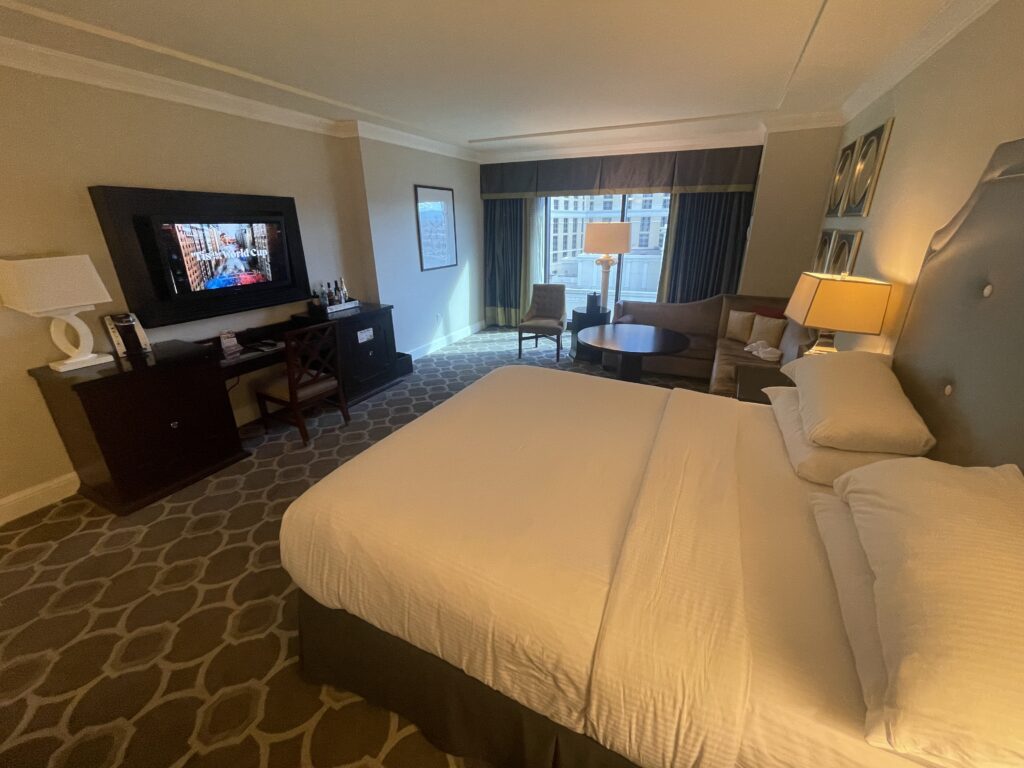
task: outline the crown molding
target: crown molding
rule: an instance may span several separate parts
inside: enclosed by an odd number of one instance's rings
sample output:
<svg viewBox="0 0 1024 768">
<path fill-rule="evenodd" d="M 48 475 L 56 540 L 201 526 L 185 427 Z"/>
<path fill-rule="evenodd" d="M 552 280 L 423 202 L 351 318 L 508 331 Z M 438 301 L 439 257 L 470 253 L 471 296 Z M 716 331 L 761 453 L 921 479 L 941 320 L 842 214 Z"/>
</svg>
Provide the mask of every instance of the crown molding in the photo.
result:
<svg viewBox="0 0 1024 768">
<path fill-rule="evenodd" d="M 263 122 L 306 131 L 344 138 L 357 136 L 354 121 L 336 121 L 160 76 L 0 36 L 0 65 L 33 73 L 77 82 L 108 89 L 140 95 Z"/>
<path fill-rule="evenodd" d="M 960 0 L 950 4 L 940 15 L 934 18 L 911 43 L 900 49 L 876 75 L 861 85 L 843 104 L 842 111 L 847 123 L 879 98 L 894 87 L 968 26 L 989 10 L 998 0 Z"/>
<path fill-rule="evenodd" d="M 769 113 L 763 115 L 761 121 L 767 132 L 781 132 L 843 126 L 847 121 L 845 116 L 840 110 L 822 112 L 789 114 Z"/>
<path fill-rule="evenodd" d="M 472 162 L 480 162 L 480 153 L 470 149 L 453 144 L 363 121 L 356 121 L 357 133 L 360 138 L 370 139 L 404 147 L 455 158 Z"/>
</svg>

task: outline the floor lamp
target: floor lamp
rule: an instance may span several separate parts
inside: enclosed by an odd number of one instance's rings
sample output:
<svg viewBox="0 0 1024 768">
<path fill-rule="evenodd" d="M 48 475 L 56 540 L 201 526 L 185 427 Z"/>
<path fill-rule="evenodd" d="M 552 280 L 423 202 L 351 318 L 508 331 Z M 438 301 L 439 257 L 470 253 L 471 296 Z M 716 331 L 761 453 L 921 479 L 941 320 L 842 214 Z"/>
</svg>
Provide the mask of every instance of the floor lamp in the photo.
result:
<svg viewBox="0 0 1024 768">
<path fill-rule="evenodd" d="M 591 254 L 601 254 L 595 262 L 601 269 L 601 305 L 604 310 L 608 308 L 609 279 L 611 269 L 617 262 L 616 255 L 630 251 L 631 224 L 627 222 L 591 222 L 585 226 L 583 252 Z"/>
</svg>

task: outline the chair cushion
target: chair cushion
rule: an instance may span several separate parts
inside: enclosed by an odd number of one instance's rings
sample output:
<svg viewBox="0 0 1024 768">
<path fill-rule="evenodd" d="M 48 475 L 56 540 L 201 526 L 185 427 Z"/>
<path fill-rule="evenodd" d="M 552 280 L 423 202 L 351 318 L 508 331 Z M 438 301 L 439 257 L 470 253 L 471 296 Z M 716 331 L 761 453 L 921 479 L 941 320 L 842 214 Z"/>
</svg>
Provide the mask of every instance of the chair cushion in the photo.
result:
<svg viewBox="0 0 1024 768">
<path fill-rule="evenodd" d="M 333 377 L 326 377 L 300 386 L 297 392 L 297 397 L 300 402 L 315 396 L 337 389 L 338 385 L 337 379 Z M 282 375 L 257 386 L 257 392 L 281 401 L 288 402 L 290 398 L 289 388 L 287 375 Z"/>
<path fill-rule="evenodd" d="M 552 334 L 559 333 L 565 330 L 565 322 L 559 319 L 540 317 L 534 317 L 521 323 L 518 327 L 520 331 L 525 332 L 547 334 Z"/>
</svg>

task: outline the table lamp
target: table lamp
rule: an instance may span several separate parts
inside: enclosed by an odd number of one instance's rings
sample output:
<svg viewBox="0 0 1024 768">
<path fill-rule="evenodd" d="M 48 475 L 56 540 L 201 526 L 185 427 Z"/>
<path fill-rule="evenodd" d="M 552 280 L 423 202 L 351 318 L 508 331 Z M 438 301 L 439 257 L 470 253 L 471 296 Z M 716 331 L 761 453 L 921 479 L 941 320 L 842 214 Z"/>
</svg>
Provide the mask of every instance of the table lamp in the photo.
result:
<svg viewBox="0 0 1024 768">
<path fill-rule="evenodd" d="M 804 272 L 800 277 L 786 308 L 785 315 L 790 319 L 806 327 L 820 329 L 817 343 L 805 354 L 821 354 L 835 351 L 834 337 L 836 332 L 846 332 L 873 335 L 878 335 L 881 330 L 891 290 L 891 283 L 866 278 L 843 275 Z"/>
<path fill-rule="evenodd" d="M 602 254 L 595 262 L 602 269 L 601 280 L 601 307 L 608 307 L 609 278 L 611 267 L 617 264 L 615 255 L 630 251 L 631 224 L 627 222 L 591 222 L 585 226 L 583 252 L 593 254 Z"/>
<path fill-rule="evenodd" d="M 53 370 L 62 372 L 113 361 L 110 355 L 93 353 L 93 334 L 77 313 L 94 309 L 94 304 L 112 301 L 88 255 L 74 255 L 13 260 L 0 260 L 0 305 L 37 317 L 52 317 L 50 332 L 54 344 L 67 355 L 67 359 L 49 364 Z M 69 326 L 77 336 L 77 345 L 68 338 Z"/>
</svg>

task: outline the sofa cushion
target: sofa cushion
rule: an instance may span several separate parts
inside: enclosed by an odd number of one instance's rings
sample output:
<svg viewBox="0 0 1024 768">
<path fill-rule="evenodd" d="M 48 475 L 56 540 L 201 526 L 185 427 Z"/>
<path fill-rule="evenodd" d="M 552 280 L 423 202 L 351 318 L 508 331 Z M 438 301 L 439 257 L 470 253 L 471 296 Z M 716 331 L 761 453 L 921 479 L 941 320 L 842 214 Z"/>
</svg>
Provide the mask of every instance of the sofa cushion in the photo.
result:
<svg viewBox="0 0 1024 768">
<path fill-rule="evenodd" d="M 689 347 L 683 352 L 679 354 L 685 357 L 708 360 L 713 360 L 717 350 L 717 344 L 718 340 L 715 336 L 708 334 L 687 334 L 690 341 Z"/>
<path fill-rule="evenodd" d="M 784 331 L 789 321 L 783 318 L 773 318 L 755 314 L 753 318 L 752 328 L 749 337 L 749 342 L 765 341 L 772 348 L 779 348 Z"/>
<path fill-rule="evenodd" d="M 718 340 L 716 353 L 709 390 L 713 394 L 735 396 L 736 390 L 736 364 L 742 364 L 763 367 L 779 367 L 779 363 L 763 360 L 744 350 L 745 343 L 723 338 Z"/>
<path fill-rule="evenodd" d="M 729 312 L 725 334 L 725 338 L 746 344 L 750 338 L 755 316 L 753 312 L 749 312 L 733 310 Z"/>
</svg>

